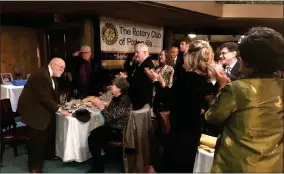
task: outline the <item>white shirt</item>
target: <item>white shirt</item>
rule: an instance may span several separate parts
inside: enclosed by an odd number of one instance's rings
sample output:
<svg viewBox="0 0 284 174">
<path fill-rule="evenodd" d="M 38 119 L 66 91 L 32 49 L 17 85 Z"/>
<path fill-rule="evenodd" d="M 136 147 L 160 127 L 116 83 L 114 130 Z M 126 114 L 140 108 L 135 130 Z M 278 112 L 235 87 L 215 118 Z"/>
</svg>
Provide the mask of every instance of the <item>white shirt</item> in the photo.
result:
<svg viewBox="0 0 284 174">
<path fill-rule="evenodd" d="M 233 62 L 230 66 L 226 66 L 225 71 L 229 74 L 231 74 L 231 71 L 237 62 L 237 60 L 234 61 L 236 62 Z"/>
<path fill-rule="evenodd" d="M 174 63 L 174 65 L 176 65 L 177 57 L 178 56 L 176 56 L 173 61 Z"/>
<path fill-rule="evenodd" d="M 48 68 L 50 76 L 52 82 L 52 86 L 55 91 L 55 84 L 53 79 L 52 76 L 53 73 L 51 68 L 49 65 Z M 60 111 L 63 109 L 59 108 L 57 112 L 58 114 L 59 112 Z"/>
<path fill-rule="evenodd" d="M 52 70 L 50 66 L 48 66 L 49 74 L 50 72 L 50 77 L 52 82 L 52 86 L 55 91 L 55 84 L 53 79 L 52 76 L 53 72 L 52 74 Z"/>
</svg>

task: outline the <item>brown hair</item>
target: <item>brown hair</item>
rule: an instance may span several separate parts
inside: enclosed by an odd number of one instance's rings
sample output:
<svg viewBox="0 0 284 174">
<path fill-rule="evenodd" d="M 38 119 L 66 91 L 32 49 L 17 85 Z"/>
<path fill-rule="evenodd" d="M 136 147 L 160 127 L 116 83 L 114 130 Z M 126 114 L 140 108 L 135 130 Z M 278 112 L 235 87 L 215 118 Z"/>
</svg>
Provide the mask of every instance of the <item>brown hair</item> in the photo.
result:
<svg viewBox="0 0 284 174">
<path fill-rule="evenodd" d="M 185 37 L 179 42 L 185 42 L 186 44 L 190 44 L 191 40 L 189 39 L 191 38 Z"/>
<path fill-rule="evenodd" d="M 120 89 L 122 94 L 126 94 L 128 91 L 129 85 L 128 81 L 124 78 L 118 77 L 119 78 L 115 78 L 112 82 L 112 84 L 116 86 L 116 87 Z"/>
<path fill-rule="evenodd" d="M 209 78 L 215 77 L 216 74 L 214 60 L 214 54 L 212 49 L 208 42 L 201 40 L 197 40 L 192 42 L 191 43 L 189 46 L 189 50 L 187 54 L 185 55 L 184 60 L 184 67 L 186 71 L 196 72 L 201 75 L 207 76 Z"/>
<path fill-rule="evenodd" d="M 232 52 L 236 51 L 236 57 L 239 57 L 238 44 L 233 42 L 227 42 L 223 44 L 222 44 L 220 48 L 222 51 L 223 48 L 227 48 L 230 52 Z"/>
<path fill-rule="evenodd" d="M 164 50 L 160 52 L 160 55 L 163 51 L 165 54 L 165 59 L 166 57 L 165 64 L 171 66 L 172 66 L 173 63 L 172 60 L 171 56 L 169 52 L 170 51 Z M 159 62 L 160 64 L 160 61 Z"/>
</svg>

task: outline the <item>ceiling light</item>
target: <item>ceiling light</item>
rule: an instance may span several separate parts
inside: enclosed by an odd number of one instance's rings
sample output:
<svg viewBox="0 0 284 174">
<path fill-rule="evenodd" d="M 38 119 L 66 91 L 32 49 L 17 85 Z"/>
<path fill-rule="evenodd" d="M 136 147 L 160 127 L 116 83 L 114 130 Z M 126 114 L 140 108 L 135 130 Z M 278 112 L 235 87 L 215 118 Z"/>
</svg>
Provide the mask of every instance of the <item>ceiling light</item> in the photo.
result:
<svg viewBox="0 0 284 174">
<path fill-rule="evenodd" d="M 194 34 L 188 34 L 188 37 L 192 39 L 196 37 L 196 35 Z"/>
</svg>

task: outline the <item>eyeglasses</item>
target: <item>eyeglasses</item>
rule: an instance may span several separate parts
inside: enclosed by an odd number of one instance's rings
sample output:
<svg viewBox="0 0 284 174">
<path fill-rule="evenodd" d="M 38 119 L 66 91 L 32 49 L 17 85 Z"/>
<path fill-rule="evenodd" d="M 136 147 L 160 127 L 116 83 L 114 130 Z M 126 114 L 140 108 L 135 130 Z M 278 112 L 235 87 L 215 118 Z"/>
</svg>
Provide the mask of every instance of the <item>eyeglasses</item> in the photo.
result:
<svg viewBox="0 0 284 174">
<path fill-rule="evenodd" d="M 53 64 L 55 65 L 62 69 L 63 71 L 65 68 L 65 66 L 61 66 L 55 63 Z"/>
</svg>

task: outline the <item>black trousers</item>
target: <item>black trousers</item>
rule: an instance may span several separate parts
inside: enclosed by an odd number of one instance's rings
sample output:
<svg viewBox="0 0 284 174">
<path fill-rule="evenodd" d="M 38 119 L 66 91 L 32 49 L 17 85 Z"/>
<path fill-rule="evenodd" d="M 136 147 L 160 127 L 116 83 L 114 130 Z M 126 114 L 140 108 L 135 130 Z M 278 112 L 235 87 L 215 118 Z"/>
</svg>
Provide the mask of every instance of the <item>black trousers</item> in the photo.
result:
<svg viewBox="0 0 284 174">
<path fill-rule="evenodd" d="M 39 169 L 43 169 L 44 160 L 53 158 L 55 155 L 55 129 L 56 131 L 55 123 L 55 119 L 52 119 L 47 128 L 48 129 L 42 130 L 38 130 L 27 126 L 28 130 L 28 134 L 31 138 L 27 145 L 28 155 L 28 166 L 29 170 Z"/>
<path fill-rule="evenodd" d="M 121 131 L 119 130 L 115 130 L 107 126 L 101 126 L 91 131 L 91 132 L 88 138 L 88 143 L 91 155 L 92 155 L 92 172 L 97 173 L 103 173 L 104 171 L 104 163 L 103 159 L 101 155 L 101 149 L 103 149 L 105 150 L 107 146 L 107 142 L 111 140 L 121 140 L 122 136 L 121 135 Z"/>
<path fill-rule="evenodd" d="M 201 132 L 202 131 L 194 133 L 190 132 L 170 132 L 170 134 L 168 138 L 165 146 L 164 157 L 163 168 L 163 172 L 170 173 L 193 173 L 195 159 L 199 144 L 200 142 Z"/>
</svg>

